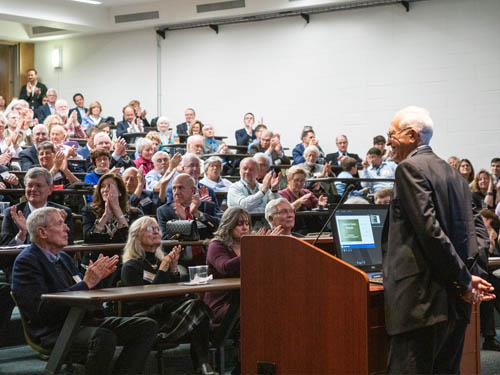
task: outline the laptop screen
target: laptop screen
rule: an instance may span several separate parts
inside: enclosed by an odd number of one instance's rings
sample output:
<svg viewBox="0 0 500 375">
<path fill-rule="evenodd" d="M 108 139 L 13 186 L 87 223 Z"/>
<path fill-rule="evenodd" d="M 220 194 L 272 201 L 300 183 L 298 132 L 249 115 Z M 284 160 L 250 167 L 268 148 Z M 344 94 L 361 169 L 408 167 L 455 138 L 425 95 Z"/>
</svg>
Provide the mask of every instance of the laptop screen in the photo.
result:
<svg viewBox="0 0 500 375">
<path fill-rule="evenodd" d="M 382 270 L 382 248 L 381 246 L 383 226 L 387 215 L 388 206 L 382 205 L 341 205 L 337 211 L 332 221 L 333 234 L 335 239 L 338 257 L 350 264 L 366 272 L 377 272 Z"/>
</svg>

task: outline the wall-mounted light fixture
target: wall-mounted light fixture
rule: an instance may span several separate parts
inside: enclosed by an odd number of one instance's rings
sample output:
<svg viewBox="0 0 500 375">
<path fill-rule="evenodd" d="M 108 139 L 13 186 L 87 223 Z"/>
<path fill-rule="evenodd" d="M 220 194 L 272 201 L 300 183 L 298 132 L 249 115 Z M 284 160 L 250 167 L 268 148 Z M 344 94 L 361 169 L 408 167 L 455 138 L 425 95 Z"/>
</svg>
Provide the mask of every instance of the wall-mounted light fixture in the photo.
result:
<svg viewBox="0 0 500 375">
<path fill-rule="evenodd" d="M 61 69 L 62 67 L 62 52 L 61 48 L 57 47 L 58 48 L 54 48 L 52 52 L 52 65 L 54 69 Z"/>
</svg>

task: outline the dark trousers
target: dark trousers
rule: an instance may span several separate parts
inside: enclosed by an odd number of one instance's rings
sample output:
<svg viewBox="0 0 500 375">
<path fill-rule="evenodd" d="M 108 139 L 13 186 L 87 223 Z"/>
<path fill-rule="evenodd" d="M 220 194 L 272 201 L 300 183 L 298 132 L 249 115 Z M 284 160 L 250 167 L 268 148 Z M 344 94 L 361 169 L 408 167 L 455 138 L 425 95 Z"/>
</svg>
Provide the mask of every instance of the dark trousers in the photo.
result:
<svg viewBox="0 0 500 375">
<path fill-rule="evenodd" d="M 158 326 L 154 320 L 147 318 L 134 317 L 128 318 L 108 317 L 97 327 L 82 327 L 79 331 L 74 340 L 72 346 L 72 350 L 78 351 L 87 350 L 87 358 L 85 368 L 85 373 L 93 375 L 118 374 L 142 374 L 148 356 L 156 340 L 158 330 Z M 111 373 L 111 364 L 116 346 L 123 346 L 123 349 L 115 364 L 113 371 Z"/>
<path fill-rule="evenodd" d="M 453 321 L 443 322 L 427 327 L 396 335 L 390 337 L 390 345 L 388 363 L 388 374 L 459 374 L 462 353 L 466 329 L 467 325 L 466 321 Z"/>
<path fill-rule="evenodd" d="M 8 339 L 7 335 L 7 331 L 11 316 L 12 311 L 14 307 L 14 303 L 11 297 L 10 292 L 10 285 L 6 283 L 0 283 L 0 344 L 1 344 Z"/>
</svg>

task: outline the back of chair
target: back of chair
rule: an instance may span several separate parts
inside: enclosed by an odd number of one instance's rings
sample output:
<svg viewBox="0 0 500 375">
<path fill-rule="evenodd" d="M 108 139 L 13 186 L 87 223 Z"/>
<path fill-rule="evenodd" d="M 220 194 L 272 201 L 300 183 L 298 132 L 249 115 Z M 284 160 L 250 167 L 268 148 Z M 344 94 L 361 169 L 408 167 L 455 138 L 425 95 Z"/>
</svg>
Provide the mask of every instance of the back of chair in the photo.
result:
<svg viewBox="0 0 500 375">
<path fill-rule="evenodd" d="M 51 353 L 51 349 L 44 348 L 38 344 L 34 342 L 30 336 L 27 328 L 28 324 L 27 318 L 25 316 L 22 310 L 16 300 L 12 291 L 10 292 L 11 296 L 14 302 L 18 308 L 20 313 L 21 321 L 22 323 L 24 336 L 27 343 L 30 347 L 39 353 L 42 359 L 47 360 Z"/>
</svg>

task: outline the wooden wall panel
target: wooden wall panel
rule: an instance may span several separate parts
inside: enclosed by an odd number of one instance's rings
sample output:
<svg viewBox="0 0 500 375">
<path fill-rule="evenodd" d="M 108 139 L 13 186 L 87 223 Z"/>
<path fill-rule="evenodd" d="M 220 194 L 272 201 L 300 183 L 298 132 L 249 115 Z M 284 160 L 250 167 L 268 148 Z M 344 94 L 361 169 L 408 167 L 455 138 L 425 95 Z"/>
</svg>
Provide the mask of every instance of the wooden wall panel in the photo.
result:
<svg viewBox="0 0 500 375">
<path fill-rule="evenodd" d="M 20 88 L 27 83 L 26 71 L 31 68 L 35 68 L 34 50 L 35 46 L 34 43 L 19 43 L 20 52 L 19 71 L 20 75 L 19 80 L 19 86 Z"/>
</svg>

